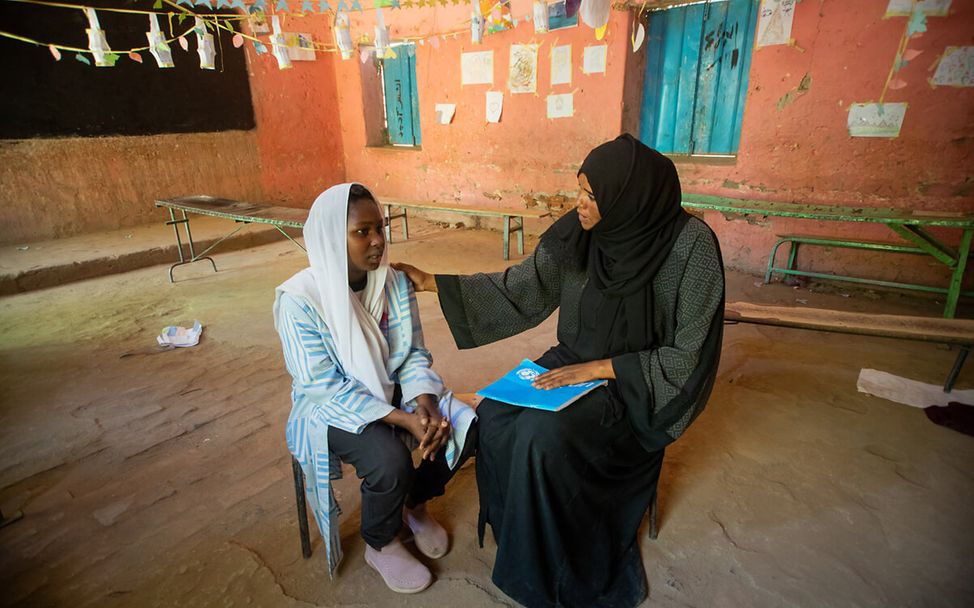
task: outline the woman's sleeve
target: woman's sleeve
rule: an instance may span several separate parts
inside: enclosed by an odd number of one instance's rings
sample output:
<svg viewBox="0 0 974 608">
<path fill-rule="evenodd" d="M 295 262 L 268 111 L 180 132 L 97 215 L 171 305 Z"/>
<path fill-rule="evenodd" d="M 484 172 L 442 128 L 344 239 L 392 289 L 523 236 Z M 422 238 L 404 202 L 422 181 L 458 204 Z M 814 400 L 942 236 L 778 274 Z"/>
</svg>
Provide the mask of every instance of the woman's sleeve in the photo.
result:
<svg viewBox="0 0 974 608">
<path fill-rule="evenodd" d="M 538 325 L 548 317 L 559 305 L 561 289 L 559 262 L 552 247 L 543 239 L 533 253 L 522 262 L 502 272 L 462 276 L 452 275 L 435 275 L 440 304 L 458 348 L 463 349 L 485 345 L 520 333 Z"/>
<path fill-rule="evenodd" d="M 293 379 L 293 391 L 314 404 L 315 414 L 322 417 L 330 425 L 352 433 L 359 433 L 366 425 L 387 415 L 395 408 L 376 397 L 359 381 L 344 374 L 332 359 L 326 344 L 333 340 L 325 324 L 316 322 L 318 316 L 290 296 L 282 295 L 278 313 L 278 331 L 281 339 L 286 366 Z"/>
<path fill-rule="evenodd" d="M 402 401 L 405 408 L 411 410 L 412 402 L 419 394 L 432 394 L 438 397 L 442 394 L 444 389 L 442 380 L 437 373 L 432 370 L 432 355 L 425 347 L 422 327 L 416 297 L 411 283 L 404 278 L 408 295 L 408 308 L 412 326 L 411 350 L 398 371 L 398 377 L 402 392 Z"/>
<path fill-rule="evenodd" d="M 719 360 L 723 326 L 724 286 L 723 266 L 715 236 L 708 230 L 695 240 L 679 285 L 676 301 L 676 319 L 673 345 L 617 356 L 612 359 L 618 391 L 624 401 L 635 431 L 647 442 L 657 444 L 661 438 L 667 442 L 676 439 L 702 409 L 710 392 Z"/>
</svg>

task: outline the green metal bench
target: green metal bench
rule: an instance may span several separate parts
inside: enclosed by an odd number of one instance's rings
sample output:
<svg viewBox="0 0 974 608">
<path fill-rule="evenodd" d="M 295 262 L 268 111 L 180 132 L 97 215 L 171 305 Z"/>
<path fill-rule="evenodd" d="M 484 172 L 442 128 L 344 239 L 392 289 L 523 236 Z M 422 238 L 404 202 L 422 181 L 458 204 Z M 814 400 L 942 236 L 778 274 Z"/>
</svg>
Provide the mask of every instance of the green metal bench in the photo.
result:
<svg viewBox="0 0 974 608">
<path fill-rule="evenodd" d="M 907 254 L 927 254 L 926 249 L 916 246 L 875 241 L 834 239 L 818 236 L 794 235 L 781 235 L 771 248 L 764 283 L 772 283 L 774 273 L 792 276 L 804 276 L 815 278 L 914 290 L 948 295 L 948 288 L 917 284 L 882 280 L 802 270 L 797 269 L 797 255 L 801 244 L 824 247 L 834 247 Z M 786 266 L 776 266 L 778 248 L 785 243 L 790 243 Z M 959 295 L 967 297 L 974 296 L 974 292 L 961 291 Z"/>
<path fill-rule="evenodd" d="M 483 207 L 432 202 L 409 202 L 392 200 L 380 197 L 381 204 L 385 207 L 386 225 L 386 239 L 392 243 L 391 222 L 396 219 L 401 219 L 403 239 L 408 241 L 408 224 L 407 209 L 416 209 L 441 212 L 448 212 L 474 216 L 499 217 L 503 219 L 503 260 L 509 260 L 510 238 L 511 233 L 516 233 L 518 254 L 524 255 L 524 218 L 543 218 L 551 215 L 550 211 L 538 209 L 515 209 L 499 207 Z"/>
<path fill-rule="evenodd" d="M 954 318 L 960 296 L 974 296 L 974 292 L 962 292 L 961 288 L 971 251 L 972 239 L 974 235 L 974 212 L 912 210 L 899 208 L 864 207 L 787 203 L 747 200 L 705 195 L 683 194 L 683 207 L 689 210 L 718 211 L 730 220 L 736 217 L 781 217 L 836 222 L 883 224 L 903 239 L 903 243 L 884 243 L 854 239 L 836 239 L 820 236 L 789 235 L 780 237 L 773 247 L 769 261 L 766 282 L 770 282 L 773 273 L 813 277 L 946 294 L 943 317 Z M 952 274 L 947 287 L 914 284 L 839 275 L 795 269 L 799 244 L 928 255 L 948 268 Z M 951 247 L 932 235 L 928 229 L 935 228 L 960 230 L 957 247 Z M 774 266 L 776 253 L 782 243 L 792 242 L 787 267 Z"/>
</svg>

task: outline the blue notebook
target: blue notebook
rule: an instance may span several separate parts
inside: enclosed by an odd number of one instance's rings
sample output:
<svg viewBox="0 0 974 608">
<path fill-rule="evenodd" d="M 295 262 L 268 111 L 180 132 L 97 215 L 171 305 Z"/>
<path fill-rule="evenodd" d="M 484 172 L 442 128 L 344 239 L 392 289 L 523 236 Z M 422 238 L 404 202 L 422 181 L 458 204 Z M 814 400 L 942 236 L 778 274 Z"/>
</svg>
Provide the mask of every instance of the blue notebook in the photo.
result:
<svg viewBox="0 0 974 608">
<path fill-rule="evenodd" d="M 532 384 L 535 378 L 548 370 L 526 359 L 522 363 L 491 384 L 478 391 L 476 395 L 519 406 L 550 411 L 559 411 L 594 389 L 607 384 L 606 380 L 593 381 L 546 390 L 534 388 Z"/>
</svg>

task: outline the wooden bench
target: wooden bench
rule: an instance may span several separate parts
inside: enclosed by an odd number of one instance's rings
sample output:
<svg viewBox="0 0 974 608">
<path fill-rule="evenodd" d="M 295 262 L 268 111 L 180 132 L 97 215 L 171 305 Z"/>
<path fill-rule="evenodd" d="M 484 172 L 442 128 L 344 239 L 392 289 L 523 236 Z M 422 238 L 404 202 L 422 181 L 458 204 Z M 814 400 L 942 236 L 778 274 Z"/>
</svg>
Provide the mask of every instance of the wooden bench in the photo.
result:
<svg viewBox="0 0 974 608">
<path fill-rule="evenodd" d="M 399 201 L 380 197 L 381 204 L 385 207 L 386 227 L 386 236 L 388 241 L 392 242 L 391 224 L 394 219 L 401 219 L 403 239 L 408 241 L 408 224 L 407 209 L 416 209 L 455 213 L 473 216 L 497 217 L 503 218 L 503 260 L 509 260 L 510 235 L 514 231 L 517 236 L 518 255 L 524 255 L 524 218 L 531 218 L 539 219 L 551 215 L 550 211 L 537 209 L 519 209 L 457 205 L 445 203 L 427 202 L 429 203 Z"/>
<path fill-rule="evenodd" d="M 725 322 L 748 323 L 859 335 L 885 337 L 951 345 L 958 347 L 958 354 L 944 385 L 944 392 L 950 392 L 974 342 L 974 320 L 847 312 L 827 309 L 803 308 L 761 305 L 743 302 L 727 302 L 725 309 Z"/>
</svg>

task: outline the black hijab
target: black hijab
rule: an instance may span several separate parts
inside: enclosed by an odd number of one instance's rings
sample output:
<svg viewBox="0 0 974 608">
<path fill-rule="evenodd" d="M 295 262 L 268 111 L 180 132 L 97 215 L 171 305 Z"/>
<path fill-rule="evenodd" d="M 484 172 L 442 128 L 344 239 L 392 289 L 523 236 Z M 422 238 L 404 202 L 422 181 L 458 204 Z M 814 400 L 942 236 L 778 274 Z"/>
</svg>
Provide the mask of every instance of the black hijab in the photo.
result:
<svg viewBox="0 0 974 608">
<path fill-rule="evenodd" d="M 551 229 L 574 250 L 576 260 L 585 266 L 589 280 L 582 294 L 579 342 L 573 349 L 582 361 L 644 350 L 657 344 L 654 332 L 653 280 L 689 218 L 681 206 L 681 188 L 675 167 L 671 160 L 627 134 L 592 149 L 578 172 L 587 176 L 602 218 L 591 231 L 582 230 L 576 211 L 564 215 Z"/>
</svg>

